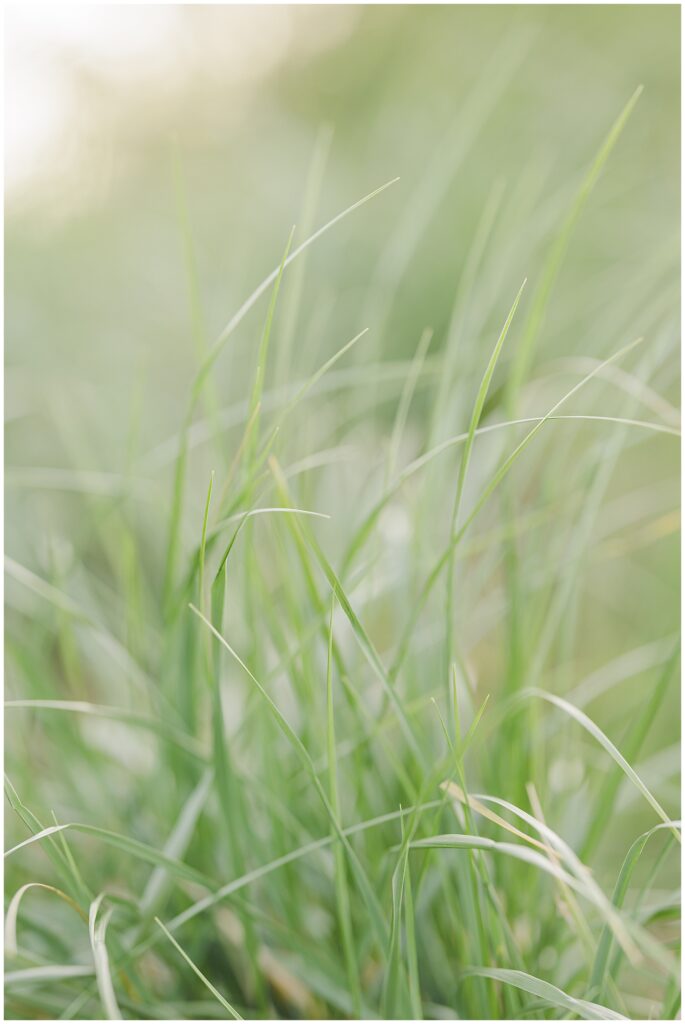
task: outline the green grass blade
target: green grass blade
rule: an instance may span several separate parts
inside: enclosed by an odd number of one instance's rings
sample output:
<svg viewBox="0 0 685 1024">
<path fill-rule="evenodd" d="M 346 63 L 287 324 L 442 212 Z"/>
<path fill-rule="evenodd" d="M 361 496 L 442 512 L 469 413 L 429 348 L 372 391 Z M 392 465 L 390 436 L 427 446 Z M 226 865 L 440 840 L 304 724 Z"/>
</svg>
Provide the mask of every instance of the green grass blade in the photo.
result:
<svg viewBox="0 0 685 1024">
<path fill-rule="evenodd" d="M 331 832 L 334 841 L 335 881 L 336 897 L 340 930 L 353 1008 L 356 1017 L 360 1017 L 362 996 L 352 925 L 350 906 L 350 896 L 347 879 L 347 869 L 345 861 L 345 852 L 332 827 Z M 327 749 L 330 804 L 336 819 L 341 821 L 337 766 L 337 762 L 332 675 L 333 661 L 333 621 L 334 599 L 331 604 L 327 660 Z"/>
<path fill-rule="evenodd" d="M 667 692 L 668 686 L 679 661 L 680 643 L 675 646 L 672 654 L 660 675 L 645 705 L 641 707 L 640 714 L 633 719 L 627 735 L 622 744 L 625 760 L 630 763 L 635 761 Z M 608 775 L 600 787 L 596 802 L 597 809 L 594 814 L 581 849 L 581 857 L 587 860 L 594 850 L 602 835 L 601 823 L 606 821 L 611 812 L 622 776 L 620 771 L 614 771 Z"/>
<path fill-rule="evenodd" d="M 88 824 L 78 823 L 65 823 L 47 827 L 6 851 L 5 858 L 12 856 L 22 849 L 64 831 L 70 830 L 79 833 L 95 836 L 103 842 L 143 861 L 165 869 L 176 877 L 207 887 L 213 887 L 212 881 L 205 875 L 180 861 L 165 855 L 149 845 L 112 831 Z"/>
<path fill-rule="evenodd" d="M 408 969 L 408 980 L 411 1011 L 411 1017 L 414 1021 L 423 1019 L 423 1013 L 419 967 L 418 951 L 415 926 L 415 914 L 411 875 L 411 872 L 407 866 L 405 877 L 405 892 L 404 913 L 406 940 L 406 950 Z"/>
<path fill-rule="evenodd" d="M 396 464 L 411 404 L 419 377 L 423 369 L 424 364 L 434 333 L 432 328 L 425 327 L 421 334 L 420 339 L 402 390 L 389 442 L 385 481 L 386 489 L 389 481 L 395 471 Z"/>
<path fill-rule="evenodd" d="M 207 978 L 192 960 L 165 926 L 158 917 L 154 919 L 167 938 L 191 968 L 196 975 L 228 1013 L 231 1018 L 238 1020 L 243 1019 L 237 1011 L 214 986 Z"/>
<path fill-rule="evenodd" d="M 163 739 L 174 744 L 196 758 L 203 758 L 202 747 L 194 738 L 162 720 L 122 708 L 93 704 L 83 701 L 25 699 L 6 701 L 4 706 L 7 711 L 20 710 L 52 711 L 110 719 L 151 732 Z"/>
<path fill-rule="evenodd" d="M 227 323 L 208 352 L 193 382 L 189 403 L 183 418 L 175 464 L 163 591 L 163 604 L 168 616 L 171 610 L 171 600 L 180 548 L 180 530 L 185 487 L 188 446 L 188 438 L 195 406 L 200 397 L 211 370 L 229 338 L 258 300 L 273 284 L 288 265 L 324 234 L 347 216 L 384 191 L 400 179 L 394 178 L 357 201 L 327 222 L 291 252 L 283 262 L 263 280 Z"/>
<path fill-rule="evenodd" d="M 535 346 L 544 322 L 547 306 L 577 220 L 630 116 L 643 90 L 639 85 L 612 126 L 601 146 L 575 197 L 570 209 L 553 244 L 543 268 L 539 282 L 535 291 L 521 341 L 514 360 L 508 383 L 508 405 L 511 412 L 520 389 L 527 375 L 533 359 Z"/>
<path fill-rule="evenodd" d="M 671 830 L 681 828 L 681 823 L 677 821 L 667 821 L 655 826 L 644 833 L 635 840 L 628 851 L 621 866 L 612 896 L 612 903 L 617 909 L 621 908 L 635 867 L 645 847 L 652 836 L 658 832 L 666 829 Z M 594 961 L 590 983 L 590 991 L 599 999 L 603 999 L 607 978 L 607 974 L 612 948 L 613 937 L 606 925 L 602 932 Z"/>
<path fill-rule="evenodd" d="M 310 756 L 299 737 L 294 731 L 278 707 L 260 682 L 226 640 L 202 614 L 198 609 L 190 605 L 191 610 L 198 616 L 249 677 L 268 706 L 278 726 L 297 754 L 303 766 L 309 775 L 337 836 L 344 845 L 356 878 L 367 903 L 367 909 L 373 923 L 376 936 L 382 947 L 386 946 L 387 928 L 380 906 L 371 886 L 334 813 L 327 795 L 319 779 Z"/>
<path fill-rule="evenodd" d="M 123 1019 L 116 999 L 105 940 L 107 927 L 113 910 L 111 907 L 98 921 L 98 913 L 105 894 L 101 893 L 91 904 L 89 912 L 89 933 L 97 983 L 103 1009 L 107 1019 L 114 1020 Z"/>
<path fill-rule="evenodd" d="M 349 622 L 362 652 L 382 685 L 387 696 L 396 710 L 402 730 L 409 745 L 420 764 L 424 762 L 424 757 L 402 705 L 401 700 L 388 680 L 388 676 L 379 655 L 354 610 L 339 579 L 312 533 L 304 528 L 302 524 L 296 523 L 297 527 L 315 556 L 333 592 Z"/>
<path fill-rule="evenodd" d="M 268 275 L 245 301 L 236 313 L 226 324 L 213 345 L 204 364 L 196 386 L 198 393 L 201 386 L 229 337 L 263 294 L 268 290 L 277 278 L 281 269 L 279 265 Z M 283 270 L 288 266 L 316 241 L 342 220 L 400 180 L 399 177 L 395 177 L 349 206 L 325 223 L 290 253 L 284 263 Z"/>
<path fill-rule="evenodd" d="M 415 626 L 421 611 L 438 579 L 451 557 L 452 549 L 458 545 L 468 529 L 492 494 L 509 472 L 519 457 L 550 418 L 576 393 L 600 372 L 602 368 L 626 354 L 643 340 L 639 338 L 627 345 L 598 365 L 568 391 L 556 402 L 545 416 L 541 418 L 497 469 L 475 503 L 473 508 L 459 529 L 454 532 L 446 549 L 436 562 L 424 583 L 406 626 L 403 631 L 399 648 L 389 672 L 389 678 L 394 681 L 407 655 Z"/>
<path fill-rule="evenodd" d="M 248 421 L 254 420 L 254 428 L 251 433 L 246 450 L 246 461 L 250 470 L 255 449 L 258 441 L 259 431 L 259 416 L 258 411 L 260 407 L 264 385 L 269 347 L 274 317 L 284 270 L 294 235 L 295 227 L 293 226 L 290 232 L 276 278 L 274 282 L 258 352 L 256 371 L 249 406 Z"/>
<path fill-rule="evenodd" d="M 463 492 L 475 437 L 489 389 L 501 352 L 526 284 L 524 279 L 506 318 L 482 378 L 475 400 L 461 458 L 455 499 L 452 517 L 452 530 L 456 529 Z"/>
<path fill-rule="evenodd" d="M 635 787 L 643 796 L 660 818 L 666 823 L 670 823 L 670 817 L 662 807 L 639 776 L 616 747 L 596 724 L 583 712 L 559 696 L 535 688 L 531 688 L 521 692 L 520 699 L 538 698 L 554 705 L 576 721 L 601 745 Z M 677 841 L 681 842 L 679 833 L 674 830 Z"/>
<path fill-rule="evenodd" d="M 212 769 L 206 769 L 199 782 L 184 804 L 173 829 L 164 847 L 163 852 L 165 856 L 178 860 L 183 857 L 206 804 L 212 781 Z M 160 905 L 171 878 L 169 871 L 165 867 L 157 866 L 151 874 L 140 901 L 141 914 L 148 915 Z"/>
<path fill-rule="evenodd" d="M 520 971 L 482 967 L 472 967 L 462 972 L 462 977 L 474 976 L 488 978 L 510 985 L 535 996 L 542 1000 L 548 1005 L 588 1020 L 627 1020 L 624 1016 L 606 1007 L 571 996 L 555 986 L 541 979 Z"/>
</svg>

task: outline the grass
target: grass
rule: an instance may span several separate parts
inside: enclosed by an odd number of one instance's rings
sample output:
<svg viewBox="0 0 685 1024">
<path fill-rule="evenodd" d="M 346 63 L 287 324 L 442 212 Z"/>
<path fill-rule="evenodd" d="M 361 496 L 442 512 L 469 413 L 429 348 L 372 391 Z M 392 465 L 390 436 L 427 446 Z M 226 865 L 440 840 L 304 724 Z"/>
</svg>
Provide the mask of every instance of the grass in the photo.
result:
<svg viewBox="0 0 685 1024">
<path fill-rule="evenodd" d="M 306 329 L 306 272 L 340 231 L 373 234 L 373 212 L 404 186 L 395 177 L 316 226 L 332 141 L 326 128 L 317 140 L 301 205 L 305 234 L 292 229 L 280 259 L 211 342 L 181 154 L 173 157 L 174 195 L 197 361 L 171 437 L 142 450 L 130 426 L 130 466 L 122 476 L 90 476 L 80 458 L 60 473 L 8 470 L 10 485 L 40 488 L 47 502 L 68 493 L 70 548 L 7 560 L 6 1017 L 25 1019 L 397 1018 L 412 1019 L 672 1019 L 679 1011 L 677 756 L 677 604 L 665 565 L 677 544 L 668 485 L 678 478 L 677 315 L 670 272 L 658 279 L 636 273 L 588 315 L 592 328 L 571 342 L 588 273 L 573 246 L 591 247 L 593 201 L 612 198 L 612 173 L 640 110 L 638 88 L 603 137 L 583 140 L 584 166 L 531 210 L 514 183 L 497 182 L 475 225 L 447 323 L 422 325 L 405 360 L 393 348 L 392 309 L 441 198 L 523 58 L 523 36 L 498 73 L 461 114 L 462 145 L 445 148 L 403 210 L 353 331 L 327 319 L 322 333 Z"/>
</svg>

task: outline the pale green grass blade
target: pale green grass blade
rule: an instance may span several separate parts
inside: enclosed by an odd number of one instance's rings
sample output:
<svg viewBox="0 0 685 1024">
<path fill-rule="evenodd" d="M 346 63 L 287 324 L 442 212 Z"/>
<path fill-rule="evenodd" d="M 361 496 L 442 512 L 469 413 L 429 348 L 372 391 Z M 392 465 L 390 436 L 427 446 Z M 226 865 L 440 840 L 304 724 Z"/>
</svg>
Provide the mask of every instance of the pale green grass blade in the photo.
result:
<svg viewBox="0 0 685 1024">
<path fill-rule="evenodd" d="M 472 967 L 462 972 L 462 977 L 475 976 L 489 978 L 516 987 L 541 999 L 548 1005 L 588 1020 L 627 1020 L 624 1016 L 608 1008 L 569 995 L 550 983 L 526 973 L 513 970 L 482 967 Z"/>
<path fill-rule="evenodd" d="M 482 378 L 475 400 L 461 458 L 452 518 L 452 530 L 456 529 L 465 481 L 467 474 L 476 431 L 479 425 L 484 406 L 492 379 L 504 344 L 524 290 L 526 283 L 524 279 L 506 318 Z"/>
<path fill-rule="evenodd" d="M 163 849 L 164 855 L 177 860 L 183 857 L 197 825 L 198 820 L 204 809 L 213 780 L 211 770 L 207 769 L 183 806 L 173 830 Z M 156 867 L 151 874 L 140 901 L 140 910 L 143 915 L 152 913 L 154 908 L 159 906 L 170 883 L 170 874 L 164 867 Z"/>
<path fill-rule="evenodd" d="M 6 858 L 15 854 L 20 850 L 64 831 L 70 830 L 79 833 L 95 836 L 103 842 L 145 862 L 164 868 L 177 877 L 211 888 L 213 883 L 205 875 L 180 861 L 165 855 L 149 845 L 112 831 L 88 824 L 78 823 L 65 823 L 47 827 L 6 851 L 4 855 Z"/>
<path fill-rule="evenodd" d="M 275 441 L 287 418 L 305 397 L 310 390 L 315 387 L 319 380 L 326 375 L 333 366 L 368 333 L 369 328 L 364 328 L 346 343 L 301 385 L 290 400 L 286 403 L 278 417 L 256 460 L 256 467 L 263 465 L 271 451 Z"/>
<path fill-rule="evenodd" d="M 671 655 L 652 690 L 646 703 L 641 706 L 640 713 L 633 719 L 627 735 L 622 742 L 623 755 L 627 763 L 634 763 L 651 728 L 658 711 L 664 700 L 668 686 L 679 663 L 680 641 L 674 647 Z M 596 802 L 596 810 L 582 846 L 581 854 L 584 859 L 588 858 L 594 850 L 602 835 L 601 822 L 606 821 L 612 810 L 622 777 L 619 771 L 614 771 L 607 776 L 600 787 Z"/>
<path fill-rule="evenodd" d="M 222 647 L 212 643 L 211 635 L 206 634 L 205 667 L 206 681 L 211 697 L 211 731 L 213 768 L 220 809 L 220 824 L 233 869 L 240 875 L 245 874 L 247 853 L 244 838 L 249 832 L 249 822 L 245 802 L 230 745 L 227 741 L 225 717 L 220 685 L 222 664 Z M 245 514 L 234 532 L 221 559 L 211 589 L 211 617 L 220 630 L 223 624 L 228 572 L 228 559 L 239 534 L 250 516 Z M 267 1005 L 263 976 L 258 961 L 258 938 L 253 922 L 242 915 L 241 920 L 245 936 L 245 947 L 249 961 L 249 977 L 248 988 L 253 986 L 260 1005 Z"/>
<path fill-rule="evenodd" d="M 232 1019 L 244 1019 L 234 1008 L 213 985 L 202 972 L 183 949 L 161 921 L 158 917 L 154 919 L 165 935 L 183 958 L 206 987 L 229 1014 Z"/>
<path fill-rule="evenodd" d="M 175 581 L 177 564 L 180 556 L 181 526 L 183 511 L 188 453 L 188 435 L 192 421 L 194 398 L 190 402 L 182 423 L 179 439 L 178 452 L 175 460 L 174 467 L 168 534 L 162 591 L 162 598 L 167 620 L 170 616 L 171 610 L 170 604 Z"/>
<path fill-rule="evenodd" d="M 486 819 L 537 849 L 545 852 L 549 849 L 554 852 L 555 860 L 563 863 L 568 869 L 592 894 L 593 903 L 602 907 L 604 915 L 622 947 L 635 963 L 640 957 L 634 942 L 610 902 L 595 881 L 590 870 L 581 861 L 570 846 L 544 822 L 505 799 L 483 794 L 474 795 L 466 793 L 453 782 L 442 784 L 445 791 Z M 484 804 L 493 804 L 503 808 L 536 830 L 543 842 L 526 833 L 491 810 Z"/>
<path fill-rule="evenodd" d="M 62 877 L 64 888 L 70 892 L 76 903 L 82 906 L 88 906 L 93 896 L 75 865 L 66 847 L 62 847 L 55 839 L 49 838 L 47 846 L 47 853 L 58 873 Z M 23 803 L 7 775 L 5 775 L 5 793 L 12 809 L 19 817 L 28 831 L 36 835 L 43 832 L 43 825 L 27 806 Z"/>
<path fill-rule="evenodd" d="M 411 844 L 413 848 L 439 848 L 488 851 L 516 859 L 534 866 L 581 895 L 589 902 L 596 906 L 605 921 L 612 929 L 616 929 L 616 915 L 614 909 L 602 894 L 598 895 L 597 887 L 579 879 L 569 873 L 556 862 L 529 848 L 497 841 L 474 835 L 449 834 L 415 841 Z M 659 952 L 665 967 L 668 962 L 669 970 L 677 970 L 676 965 L 670 962 L 663 947 L 656 948 L 646 933 L 642 932 L 639 936 L 640 943 L 653 954 Z M 625 936 L 625 929 L 621 928 L 618 937 Z"/>
<path fill-rule="evenodd" d="M 404 484 L 408 480 L 445 452 L 465 443 L 468 434 L 464 432 L 447 439 L 414 460 L 406 467 L 388 487 L 369 512 L 352 538 L 346 551 L 341 576 L 345 577 L 354 558 L 368 538 L 383 509 Z M 657 423 L 621 417 L 586 414 L 548 414 L 544 416 L 526 417 L 498 422 L 480 427 L 475 431 L 474 436 L 479 437 L 520 425 L 534 424 L 538 425 L 548 421 L 559 422 L 571 422 L 584 421 L 616 424 L 680 438 L 681 432 L 676 428 Z"/>
<path fill-rule="evenodd" d="M 201 539 L 199 551 L 198 566 L 198 587 L 200 606 L 204 609 L 205 600 L 204 589 L 205 556 L 206 550 L 207 531 L 210 506 L 215 473 L 211 471 L 205 504 L 202 524 Z"/>
<path fill-rule="evenodd" d="M 416 820 L 405 833 L 403 821 L 403 838 L 396 865 L 393 871 L 391 882 L 392 902 L 392 914 L 386 972 L 384 981 L 381 1007 L 383 1019 L 406 1019 L 412 1008 L 408 1000 L 408 982 L 403 965 L 401 944 L 403 909 L 405 901 L 405 884 L 408 868 L 409 845 L 416 824 Z"/>
<path fill-rule="evenodd" d="M 544 322 L 547 305 L 560 270 L 576 222 L 631 114 L 644 88 L 639 86 L 628 101 L 609 131 L 577 193 L 546 260 L 532 302 L 524 330 L 524 335 L 515 356 L 508 383 L 508 404 L 511 411 L 533 360 L 535 346 Z"/>
<path fill-rule="evenodd" d="M 4 977 L 5 985 L 11 987 L 15 985 L 30 984 L 81 978 L 88 978 L 93 976 L 94 972 L 93 967 L 73 965 L 46 965 L 7 972 Z"/>
<path fill-rule="evenodd" d="M 332 518 L 329 514 L 307 509 L 302 509 L 298 508 L 274 506 L 275 507 L 261 507 L 253 509 L 247 512 L 236 513 L 217 523 L 216 529 L 217 533 L 223 526 L 264 514 L 283 513 L 302 515 L 328 520 Z"/>
<path fill-rule="evenodd" d="M 390 438 L 385 476 L 385 488 L 387 489 L 388 481 L 394 474 L 401 443 L 417 382 L 421 374 L 428 351 L 434 333 L 432 328 L 425 327 L 421 334 L 420 339 L 402 390 Z"/>
<path fill-rule="evenodd" d="M 504 854 L 536 867 L 571 886 L 582 894 L 587 895 L 585 888 L 580 882 L 559 866 L 551 862 L 535 851 L 527 847 L 499 841 L 477 835 L 451 833 L 415 840 L 411 844 L 411 848 L 434 849 L 484 850 Z"/>
<path fill-rule="evenodd" d="M 254 381 L 250 400 L 248 420 L 254 420 L 254 428 L 250 435 L 246 449 L 246 459 L 248 467 L 252 469 L 252 461 L 259 434 L 259 413 L 264 385 L 269 347 L 275 312 L 285 266 L 292 243 L 295 230 L 294 225 L 290 232 L 276 278 L 274 282 L 258 352 Z"/>
<path fill-rule="evenodd" d="M 210 351 L 202 373 L 202 380 L 206 376 L 229 337 L 262 295 L 266 292 L 276 279 L 280 271 L 280 267 L 276 267 L 261 283 L 226 324 Z M 363 197 L 332 218 L 305 240 L 290 253 L 284 263 L 283 270 L 303 253 L 306 249 L 347 216 L 361 207 L 400 180 L 399 177 L 395 177 Z"/>
<path fill-rule="evenodd" d="M 362 996 L 352 925 L 345 852 L 332 827 L 331 833 L 334 841 L 335 875 L 335 886 L 339 923 L 353 1008 L 356 1017 L 360 1017 Z M 329 627 L 329 638 L 327 656 L 327 749 L 330 804 L 336 819 L 341 822 L 338 779 L 332 675 L 333 664 L 333 622 L 334 600 L 332 600 Z"/>
<path fill-rule="evenodd" d="M 173 743 L 196 758 L 204 758 L 202 745 L 194 738 L 162 720 L 122 708 L 94 704 L 82 701 L 30 699 L 6 701 L 4 706 L 7 711 L 24 709 L 53 711 L 109 719 L 149 731 L 163 739 Z"/>
<path fill-rule="evenodd" d="M 13 896 L 7 909 L 5 920 L 5 956 L 12 958 L 17 956 L 17 923 L 20 906 L 24 896 L 29 890 L 36 889 L 44 890 L 58 896 L 80 915 L 82 919 L 87 920 L 84 913 L 75 901 L 66 893 L 54 886 L 39 882 L 31 882 L 22 886 Z"/>
<path fill-rule="evenodd" d="M 521 692 L 520 699 L 538 698 L 546 701 L 557 707 L 580 724 L 605 750 L 650 805 L 658 816 L 666 823 L 670 822 L 669 816 L 631 766 L 616 747 L 596 724 L 583 712 L 559 696 L 535 688 L 531 688 Z M 681 842 L 679 833 L 674 830 L 677 841 Z"/>
<path fill-rule="evenodd" d="M 406 937 L 406 950 L 408 969 L 408 975 L 409 995 L 411 1007 L 411 1017 L 414 1021 L 423 1019 L 423 1010 L 421 992 L 418 951 L 415 926 L 415 911 L 411 875 L 411 871 L 407 869 L 405 877 L 405 893 L 404 914 Z"/>
<path fill-rule="evenodd" d="M 476 432 L 479 424 L 492 379 L 505 341 L 520 301 L 526 283 L 524 279 L 507 316 L 485 370 L 475 400 L 460 462 L 459 471 L 451 518 L 451 535 L 457 529 L 463 493 Z M 455 592 L 454 569 L 456 549 L 452 546 L 447 569 L 446 631 L 446 647 L 447 663 L 451 664 L 453 659 L 454 637 L 454 612 Z"/>
<path fill-rule="evenodd" d="M 482 261 L 501 203 L 505 189 L 505 183 L 501 178 L 494 183 L 476 227 L 472 242 L 469 247 L 464 269 L 460 277 L 450 319 L 445 345 L 445 354 L 434 406 L 430 420 L 429 437 L 431 443 L 435 443 L 448 404 L 450 391 L 454 384 L 461 347 L 461 341 L 468 323 L 469 303 Z"/>
<path fill-rule="evenodd" d="M 526 435 L 510 455 L 506 458 L 484 490 L 461 528 L 457 533 L 455 541 L 460 538 L 501 481 L 507 474 L 518 457 L 552 416 L 575 394 L 584 387 L 605 367 L 624 356 L 642 342 L 643 338 L 638 338 L 625 346 L 597 365 L 557 401 L 550 410 Z"/>
<path fill-rule="evenodd" d="M 105 894 L 101 893 L 91 904 L 89 912 L 89 932 L 95 971 L 102 1007 L 107 1018 L 111 1020 L 121 1020 L 122 1016 L 116 998 L 110 968 L 109 959 L 105 942 L 107 927 L 114 908 L 110 908 L 98 921 L 98 913 Z"/>
</svg>

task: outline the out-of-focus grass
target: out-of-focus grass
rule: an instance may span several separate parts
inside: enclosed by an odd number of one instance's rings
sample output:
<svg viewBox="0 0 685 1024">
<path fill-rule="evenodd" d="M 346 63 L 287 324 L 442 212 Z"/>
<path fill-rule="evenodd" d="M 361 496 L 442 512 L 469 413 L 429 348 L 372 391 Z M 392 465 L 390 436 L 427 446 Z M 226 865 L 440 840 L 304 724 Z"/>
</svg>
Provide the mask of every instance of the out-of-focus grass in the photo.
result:
<svg viewBox="0 0 685 1024">
<path fill-rule="evenodd" d="M 246 90 L 219 72 L 132 87 L 89 80 L 83 105 L 100 125 L 71 183 L 63 177 L 8 203 L 6 299 L 6 691 L 7 847 L 7 1016 L 20 1017 L 366 1016 L 443 1018 L 672 1017 L 677 1013 L 678 809 L 678 592 L 678 9 L 663 7 L 356 8 L 323 50 L 305 45 L 308 32 L 325 30 L 325 9 L 292 11 L 296 32 L 279 65 Z M 181 17 L 200 48 L 252 15 L 234 9 L 188 8 Z"/>
</svg>

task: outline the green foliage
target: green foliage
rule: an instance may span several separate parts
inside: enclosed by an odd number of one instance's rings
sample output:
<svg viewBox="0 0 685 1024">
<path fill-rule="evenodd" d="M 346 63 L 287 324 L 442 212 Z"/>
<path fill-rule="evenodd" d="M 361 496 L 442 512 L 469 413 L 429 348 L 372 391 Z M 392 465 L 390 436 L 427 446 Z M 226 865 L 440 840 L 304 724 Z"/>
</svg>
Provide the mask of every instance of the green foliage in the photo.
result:
<svg viewBox="0 0 685 1024">
<path fill-rule="evenodd" d="M 674 1017 L 678 1010 L 678 456 L 677 17 L 669 8 L 618 8 L 396 7 L 357 9 L 331 51 L 277 67 L 253 94 L 251 112 L 232 149 L 198 116 L 189 117 L 169 154 L 163 113 L 129 111 L 151 130 L 147 143 L 122 140 L 139 158 L 96 208 L 48 226 L 40 207 L 8 211 L 8 387 L 20 410 L 7 427 L 6 695 L 6 1016 L 23 1019 L 161 1018 L 610 1019 Z M 137 231 L 129 260 L 148 285 L 122 301 L 120 230 Z M 146 379 L 131 387 L 138 344 L 149 349 Z M 83 284 L 85 252 L 103 283 Z M 195 87 L 217 103 L 212 78 Z"/>
</svg>

